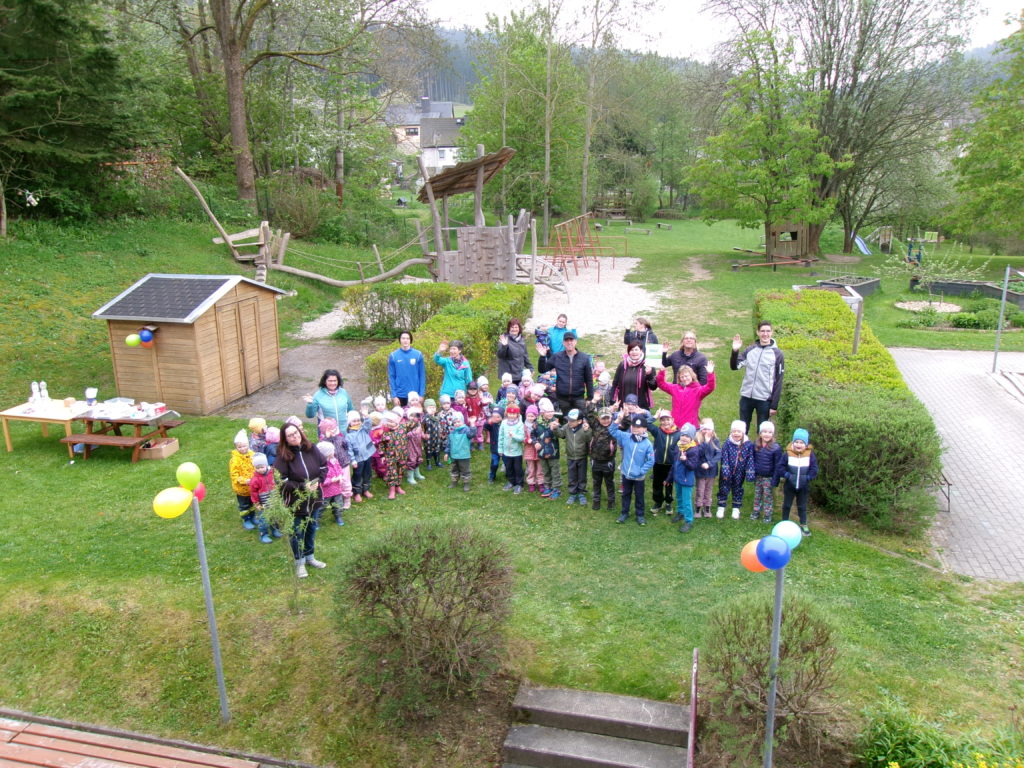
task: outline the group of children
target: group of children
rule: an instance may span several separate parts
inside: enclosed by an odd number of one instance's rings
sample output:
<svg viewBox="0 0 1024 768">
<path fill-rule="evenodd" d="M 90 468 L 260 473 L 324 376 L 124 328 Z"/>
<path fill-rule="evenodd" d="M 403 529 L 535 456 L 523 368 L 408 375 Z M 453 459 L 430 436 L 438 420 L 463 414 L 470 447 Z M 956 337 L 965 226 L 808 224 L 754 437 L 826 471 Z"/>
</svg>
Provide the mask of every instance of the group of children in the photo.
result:
<svg viewBox="0 0 1024 768">
<path fill-rule="evenodd" d="M 498 468 L 504 465 L 504 490 L 516 495 L 528 491 L 554 501 L 562 497 L 561 452 L 566 454 L 566 504 L 587 505 L 589 468 L 592 509 L 600 510 L 603 496 L 610 511 L 616 508 L 616 484 L 622 494 L 617 523 L 625 523 L 633 513 L 639 525 L 646 525 L 645 483 L 652 472 L 652 514 L 673 512 L 682 532 L 690 531 L 695 518 L 712 518 L 712 490 L 718 479 L 716 518 L 724 518 L 731 496 L 731 519 L 739 519 L 746 483 L 754 483 L 753 519 L 773 520 L 776 486 L 783 484 L 782 518 L 787 520 L 795 500 L 803 533 L 810 536 L 807 520 L 808 487 L 817 474 L 817 463 L 806 429 L 797 429 L 785 449 L 775 441 L 775 425 L 767 421 L 760 425 L 757 441 L 749 441 L 745 422 L 733 421 L 727 440 L 719 441 L 712 419 L 677 424 L 670 410 L 653 413 L 640 409 L 636 395 L 627 395 L 621 406 L 610 407 L 599 392 L 583 410 L 573 408 L 561 419 L 543 386 L 526 375 L 517 387 L 507 374 L 495 399 L 484 376 L 438 401 L 409 392 L 406 405 L 389 408 L 384 397 L 363 400 L 360 409 L 348 412 L 344 431 L 332 417 L 319 420 L 317 449 L 327 462 L 327 477 L 321 488 L 324 503 L 314 518 L 317 526 L 325 509 L 341 527 L 347 510 L 374 497 L 371 486 L 374 474 L 386 485 L 388 499 L 395 499 L 426 478 L 421 471 L 449 466 L 449 488 L 471 491 L 471 452 L 490 449 L 488 483 L 497 483 Z M 264 544 L 281 535 L 265 514 L 275 482 L 270 468 L 281 432 L 258 417 L 236 435 L 228 470 L 244 528 L 257 530 Z M 300 418 L 293 416 L 284 422 L 304 428 Z"/>
</svg>

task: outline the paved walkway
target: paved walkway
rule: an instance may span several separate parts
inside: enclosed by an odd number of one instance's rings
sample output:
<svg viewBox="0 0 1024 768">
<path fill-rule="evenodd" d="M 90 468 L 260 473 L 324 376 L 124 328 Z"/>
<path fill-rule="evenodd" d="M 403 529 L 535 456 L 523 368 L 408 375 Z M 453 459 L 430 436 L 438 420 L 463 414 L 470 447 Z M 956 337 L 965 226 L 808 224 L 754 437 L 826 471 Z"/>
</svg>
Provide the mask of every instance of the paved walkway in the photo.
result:
<svg viewBox="0 0 1024 768">
<path fill-rule="evenodd" d="M 942 460 L 946 477 L 952 483 L 950 513 L 939 512 L 933 532 L 934 544 L 944 565 L 951 570 L 969 576 L 1016 582 L 1024 581 L 1024 404 L 1006 390 L 992 373 L 992 352 L 983 352 L 894 348 L 890 350 L 908 385 L 932 414 L 945 449 Z M 999 369 L 1024 373 L 1024 353 L 999 353 Z"/>
</svg>

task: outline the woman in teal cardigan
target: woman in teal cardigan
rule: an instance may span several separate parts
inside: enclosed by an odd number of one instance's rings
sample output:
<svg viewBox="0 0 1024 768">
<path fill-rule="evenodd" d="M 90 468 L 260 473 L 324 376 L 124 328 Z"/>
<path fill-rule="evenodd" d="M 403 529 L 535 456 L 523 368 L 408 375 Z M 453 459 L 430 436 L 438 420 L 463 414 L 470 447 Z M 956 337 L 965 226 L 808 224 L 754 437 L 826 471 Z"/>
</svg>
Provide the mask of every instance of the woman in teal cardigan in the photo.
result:
<svg viewBox="0 0 1024 768">
<path fill-rule="evenodd" d="M 467 391 L 469 383 L 473 381 L 473 377 L 469 361 L 462 356 L 462 344 L 458 341 L 450 342 L 442 342 L 433 357 L 435 363 L 441 366 L 444 370 L 444 376 L 440 392 L 441 396 L 446 394 L 454 399 L 456 390 Z M 446 351 L 450 354 L 447 358 L 440 356 Z"/>
<path fill-rule="evenodd" d="M 340 424 L 347 424 L 347 412 L 354 409 L 352 401 L 345 389 L 341 387 L 343 382 L 340 373 L 334 369 L 329 369 L 324 371 L 319 383 L 319 387 L 315 394 L 305 396 L 306 407 L 305 414 L 307 418 L 317 417 L 317 424 L 324 418 L 333 418 Z"/>
</svg>

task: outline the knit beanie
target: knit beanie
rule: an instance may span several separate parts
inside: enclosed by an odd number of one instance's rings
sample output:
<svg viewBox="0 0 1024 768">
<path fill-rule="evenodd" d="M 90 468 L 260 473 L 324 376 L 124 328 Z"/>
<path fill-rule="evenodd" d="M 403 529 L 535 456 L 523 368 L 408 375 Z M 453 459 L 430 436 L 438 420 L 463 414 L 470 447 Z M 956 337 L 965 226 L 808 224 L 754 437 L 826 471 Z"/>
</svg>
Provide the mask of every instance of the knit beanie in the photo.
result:
<svg viewBox="0 0 1024 768">
<path fill-rule="evenodd" d="M 235 445 L 243 444 L 248 446 L 249 442 L 248 436 L 245 430 L 239 430 L 236 434 L 234 440 Z"/>
<path fill-rule="evenodd" d="M 298 427 L 302 429 L 304 425 L 301 419 L 297 416 L 292 415 L 286 418 L 283 425 L 293 425 Z"/>
<path fill-rule="evenodd" d="M 535 405 L 532 404 L 527 407 L 526 412 L 527 416 L 533 415 L 534 416 L 539 416 L 539 408 Z"/>
<path fill-rule="evenodd" d="M 681 434 L 687 437 L 692 439 L 696 434 L 696 430 L 694 426 L 687 421 L 680 429 Z"/>
<path fill-rule="evenodd" d="M 809 443 L 809 431 L 803 428 L 799 428 L 794 431 L 792 440 L 795 442 L 799 440 L 805 443 Z"/>
<path fill-rule="evenodd" d="M 711 418 L 703 418 L 700 424 L 701 428 L 707 428 L 714 432 L 715 427 L 714 422 Z"/>
<path fill-rule="evenodd" d="M 355 410 L 351 410 L 347 412 L 347 422 L 350 424 L 356 421 L 362 421 L 362 415 L 359 411 Z"/>
<path fill-rule="evenodd" d="M 325 418 L 321 420 L 318 429 L 318 433 L 321 439 L 323 439 L 329 431 L 338 431 L 338 425 L 336 420 L 332 418 Z"/>
<path fill-rule="evenodd" d="M 423 403 L 424 407 L 437 407 L 437 404 L 435 400 L 431 398 L 427 398 Z"/>
<path fill-rule="evenodd" d="M 771 421 L 765 421 L 760 424 L 759 428 L 759 432 L 766 431 L 770 431 L 773 435 L 775 432 L 775 426 Z"/>
<path fill-rule="evenodd" d="M 611 377 L 607 369 L 599 374 L 598 379 L 599 384 L 609 384 L 611 380 Z"/>
<path fill-rule="evenodd" d="M 326 441 L 321 441 L 316 444 L 316 448 L 321 455 L 326 458 L 330 458 L 335 456 L 335 448 L 332 442 Z"/>
<path fill-rule="evenodd" d="M 255 453 L 252 458 L 252 461 L 254 468 L 267 467 L 269 466 L 268 459 L 266 455 L 262 453 Z"/>
<path fill-rule="evenodd" d="M 478 377 L 476 384 L 477 383 L 479 387 L 490 384 L 486 376 L 482 375 Z"/>
<path fill-rule="evenodd" d="M 453 420 L 455 424 L 460 425 L 464 424 L 464 418 L 463 414 L 459 411 L 454 412 Z"/>
<path fill-rule="evenodd" d="M 276 427 L 267 427 L 265 435 L 265 439 L 268 444 L 279 444 L 280 440 L 280 428 Z"/>
<path fill-rule="evenodd" d="M 506 382 L 511 383 L 513 380 L 512 373 L 507 372 L 501 375 L 501 380 L 502 384 L 506 386 Z"/>
<path fill-rule="evenodd" d="M 731 424 L 730 431 L 739 431 L 745 434 L 747 429 L 747 426 L 745 422 L 741 420 L 734 420 Z"/>
<path fill-rule="evenodd" d="M 445 394 L 441 394 L 439 398 L 440 403 L 444 404 L 445 403 L 451 403 L 452 399 L 449 395 Z"/>
<path fill-rule="evenodd" d="M 254 417 L 249 420 L 248 427 L 250 431 L 257 432 L 261 432 L 265 430 L 267 425 L 266 420 L 260 417 Z"/>
<path fill-rule="evenodd" d="M 538 407 L 540 412 L 554 412 L 554 408 L 552 402 L 547 398 L 541 398 L 538 403 Z"/>
</svg>

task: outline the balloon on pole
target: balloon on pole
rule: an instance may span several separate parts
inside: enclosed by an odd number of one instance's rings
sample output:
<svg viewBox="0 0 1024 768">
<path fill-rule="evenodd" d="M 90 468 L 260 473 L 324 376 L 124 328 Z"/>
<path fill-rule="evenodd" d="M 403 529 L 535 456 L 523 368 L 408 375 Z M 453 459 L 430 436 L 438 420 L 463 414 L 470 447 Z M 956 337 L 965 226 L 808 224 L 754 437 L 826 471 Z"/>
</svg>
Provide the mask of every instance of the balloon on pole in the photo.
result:
<svg viewBox="0 0 1024 768">
<path fill-rule="evenodd" d="M 767 567 L 761 564 L 757 557 L 756 551 L 759 540 L 754 540 L 747 543 L 742 549 L 740 559 L 743 566 L 752 572 L 762 572 L 767 570 Z"/>
<path fill-rule="evenodd" d="M 770 535 L 764 537 L 757 543 L 756 552 L 757 559 L 766 569 L 777 570 L 783 568 L 789 562 L 791 555 L 790 547 L 785 540 L 778 536 Z"/>
<path fill-rule="evenodd" d="M 196 499 L 200 502 L 204 500 L 206 493 L 206 488 L 204 483 L 200 482 L 193 490 L 194 495 Z"/>
<path fill-rule="evenodd" d="M 785 540 L 792 551 L 802 542 L 803 534 L 798 524 L 790 520 L 784 520 L 776 524 L 772 530 L 772 535 L 777 536 Z"/>
<path fill-rule="evenodd" d="M 192 491 L 181 487 L 173 487 L 162 490 L 154 499 L 153 504 L 154 512 L 159 516 L 166 519 L 173 519 L 183 514 L 189 507 L 192 502 L 193 495 Z"/>
<path fill-rule="evenodd" d="M 201 481 L 201 470 L 194 462 L 184 462 L 177 467 L 176 474 L 176 478 L 182 487 L 191 491 L 195 490 Z"/>
</svg>

